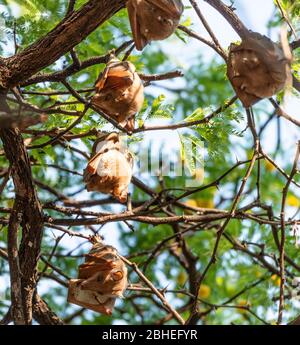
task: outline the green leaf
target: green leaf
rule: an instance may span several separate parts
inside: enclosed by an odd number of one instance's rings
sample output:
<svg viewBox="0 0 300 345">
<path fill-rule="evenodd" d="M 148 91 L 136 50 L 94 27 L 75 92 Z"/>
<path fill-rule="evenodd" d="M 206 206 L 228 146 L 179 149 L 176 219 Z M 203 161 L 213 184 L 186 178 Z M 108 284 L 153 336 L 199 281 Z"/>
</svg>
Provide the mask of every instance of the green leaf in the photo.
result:
<svg viewBox="0 0 300 345">
<path fill-rule="evenodd" d="M 164 104 L 165 99 L 165 95 L 161 94 L 152 102 L 152 106 L 146 118 L 147 120 L 155 118 L 157 118 L 172 119 L 174 110 L 174 106 L 170 104 Z"/>
</svg>

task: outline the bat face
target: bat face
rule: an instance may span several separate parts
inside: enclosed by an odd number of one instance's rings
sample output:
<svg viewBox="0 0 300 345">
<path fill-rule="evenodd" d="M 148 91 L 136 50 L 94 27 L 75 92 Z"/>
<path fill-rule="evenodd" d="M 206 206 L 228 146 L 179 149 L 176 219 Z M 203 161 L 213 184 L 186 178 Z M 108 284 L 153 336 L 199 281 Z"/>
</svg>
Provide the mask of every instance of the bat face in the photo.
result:
<svg viewBox="0 0 300 345">
<path fill-rule="evenodd" d="M 238 96 L 246 108 L 251 106 L 263 98 L 269 98 L 283 89 L 291 77 L 290 64 L 289 60 L 285 58 L 284 53 L 279 46 L 266 37 L 256 33 L 250 33 L 248 37 L 239 45 L 233 44 L 230 47 L 227 70 L 227 74 Z"/>
<path fill-rule="evenodd" d="M 91 102 L 101 111 L 111 117 L 127 130 L 132 131 L 134 128 L 134 115 L 141 110 L 144 100 L 144 88 L 141 80 L 136 72 L 135 67 L 132 63 L 125 61 L 123 62 L 113 57 L 108 63 L 104 71 L 100 75 L 96 83 L 96 93 Z"/>
<path fill-rule="evenodd" d="M 155 40 L 161 40 L 165 39 L 174 33 L 179 23 L 184 8 L 181 0 L 129 0 L 127 3 L 127 8 L 132 31 L 136 47 L 138 50 L 142 50 L 148 42 Z"/>
<path fill-rule="evenodd" d="M 104 314 L 111 314 L 117 297 L 123 297 L 123 293 L 127 286 L 127 269 L 125 265 L 118 255 L 116 249 L 110 246 L 103 245 L 102 243 L 96 243 L 86 257 L 85 263 L 79 266 L 79 274 L 78 279 L 72 279 L 69 283 L 69 288 L 68 301 L 70 302 Z"/>
<path fill-rule="evenodd" d="M 88 191 L 96 191 L 111 194 L 121 202 L 125 202 L 127 199 L 128 191 L 128 187 L 132 177 L 133 159 L 131 154 L 121 145 L 119 137 L 115 132 L 106 137 L 102 138 L 95 142 L 93 150 L 92 156 L 84 172 L 84 179 Z"/>
</svg>

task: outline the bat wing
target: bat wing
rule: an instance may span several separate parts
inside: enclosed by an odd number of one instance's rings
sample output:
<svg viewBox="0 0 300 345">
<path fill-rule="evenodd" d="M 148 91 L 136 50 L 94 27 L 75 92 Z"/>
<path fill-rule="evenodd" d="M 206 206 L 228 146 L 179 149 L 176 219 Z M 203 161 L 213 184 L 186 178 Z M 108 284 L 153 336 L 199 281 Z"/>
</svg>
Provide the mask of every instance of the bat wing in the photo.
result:
<svg viewBox="0 0 300 345">
<path fill-rule="evenodd" d="M 86 256 L 86 262 L 79 266 L 79 279 L 73 279 L 69 281 L 68 302 L 105 314 L 110 315 L 112 312 L 115 302 L 116 297 L 123 297 L 123 293 L 127 286 L 127 269 L 125 265 L 118 255 L 117 250 L 113 247 L 99 242 L 94 244 L 91 250 Z"/>
<path fill-rule="evenodd" d="M 97 170 L 99 164 L 101 159 L 101 154 L 103 154 L 99 152 L 93 158 L 92 157 L 88 163 L 87 167 L 85 171 L 87 173 L 91 175 L 92 175 L 96 174 Z"/>
<path fill-rule="evenodd" d="M 109 67 L 106 67 L 102 73 L 101 72 L 96 82 L 95 86 L 98 91 L 101 91 L 104 87 L 107 77 L 109 71 Z"/>
<path fill-rule="evenodd" d="M 108 262 L 112 261 L 113 262 L 118 260 L 118 258 L 116 250 L 113 246 L 104 245 L 101 243 L 96 243 L 92 248 L 89 253 L 89 254 L 86 255 L 86 261 L 90 261 L 90 260 L 98 262 Z"/>
<path fill-rule="evenodd" d="M 134 40 L 137 50 L 141 51 L 147 44 L 148 43 L 146 39 L 142 34 L 140 28 L 140 26 L 138 20 L 137 11 L 135 5 L 131 2 L 133 1 L 129 0 L 127 3 L 127 7 L 129 19 L 131 27 Z"/>
<path fill-rule="evenodd" d="M 134 76 L 132 71 L 130 67 L 127 62 L 120 62 L 113 67 L 109 69 L 107 81 L 105 88 L 110 89 L 126 88 L 132 85 L 134 80 Z"/>
<path fill-rule="evenodd" d="M 81 289 L 82 280 L 72 279 L 69 283 L 68 298 L 68 302 L 69 302 L 94 311 L 100 313 L 107 315 L 111 315 L 115 302 L 115 298 L 108 297 L 94 291 L 85 290 Z"/>
<path fill-rule="evenodd" d="M 81 279 L 87 279 L 100 272 L 102 272 L 113 269 L 115 265 L 115 264 L 111 262 L 109 263 L 105 262 L 107 263 L 85 263 L 79 266 L 79 276 L 77 276 Z"/>
<path fill-rule="evenodd" d="M 104 92 L 107 90 L 112 90 L 131 86 L 133 82 L 133 75 L 131 71 L 122 63 L 118 63 L 113 66 L 107 66 L 103 73 L 101 73 L 96 84 L 96 88 L 98 92 L 102 91 Z"/>
<path fill-rule="evenodd" d="M 182 4 L 181 0 L 146 0 L 150 3 L 163 11 L 167 13 L 172 17 L 176 18 L 180 18 L 184 8 Z"/>
<path fill-rule="evenodd" d="M 108 91 L 123 89 L 128 87 L 132 85 L 133 81 L 131 75 L 124 74 L 124 76 L 121 75 L 117 76 L 118 75 L 113 76 L 109 76 L 105 85 L 104 91 L 105 90 L 110 90 Z"/>
</svg>

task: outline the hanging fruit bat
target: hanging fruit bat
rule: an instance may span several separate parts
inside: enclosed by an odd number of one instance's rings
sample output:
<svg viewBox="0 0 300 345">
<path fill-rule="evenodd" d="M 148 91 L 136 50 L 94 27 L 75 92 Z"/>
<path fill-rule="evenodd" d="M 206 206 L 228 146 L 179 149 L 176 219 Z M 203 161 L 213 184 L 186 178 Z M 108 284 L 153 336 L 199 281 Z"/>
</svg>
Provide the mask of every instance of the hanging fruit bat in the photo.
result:
<svg viewBox="0 0 300 345">
<path fill-rule="evenodd" d="M 91 250 L 86 256 L 85 262 L 79 266 L 79 270 L 78 279 L 71 279 L 69 283 L 68 302 L 90 309 L 94 311 L 108 315 L 111 315 L 117 297 L 122 298 L 127 285 L 127 268 L 119 256 L 117 251 L 114 247 L 98 242 L 93 245 Z"/>
<path fill-rule="evenodd" d="M 235 44 L 231 44 L 229 54 L 227 69 L 227 75 L 232 85 L 243 104 L 247 108 L 264 98 L 268 98 L 285 88 L 291 79 L 291 58 L 288 58 L 281 47 L 265 36 L 263 36 L 258 33 L 250 32 L 248 36 L 244 39 L 240 45 Z"/>
<path fill-rule="evenodd" d="M 134 129 L 134 115 L 141 110 L 144 100 L 144 86 L 133 64 L 127 61 L 120 61 L 112 54 L 106 67 L 99 77 L 96 83 L 96 93 L 92 100 L 92 104 L 119 123 L 123 127 L 129 131 Z"/>
<path fill-rule="evenodd" d="M 95 143 L 92 150 L 92 157 L 88 163 L 87 167 L 84 172 L 84 181 L 86 184 L 87 191 L 96 191 L 104 193 L 111 194 L 121 202 L 125 202 L 127 200 L 128 190 L 128 186 L 132 178 L 133 158 L 129 151 L 121 144 L 119 135 L 117 133 L 105 134 L 102 133 L 99 138 Z"/>
<path fill-rule="evenodd" d="M 138 50 L 142 50 L 146 46 L 148 42 L 155 40 L 161 40 L 165 39 L 174 33 L 179 23 L 181 15 L 182 15 L 184 8 L 181 0 L 127 0 L 127 8 L 131 27 L 136 47 Z"/>
</svg>

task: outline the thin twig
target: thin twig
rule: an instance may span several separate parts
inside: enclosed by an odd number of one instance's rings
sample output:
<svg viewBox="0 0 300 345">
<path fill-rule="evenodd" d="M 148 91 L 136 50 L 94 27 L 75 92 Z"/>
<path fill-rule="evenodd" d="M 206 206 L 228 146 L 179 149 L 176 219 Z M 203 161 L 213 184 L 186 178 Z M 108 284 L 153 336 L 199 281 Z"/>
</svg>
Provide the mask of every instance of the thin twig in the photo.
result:
<svg viewBox="0 0 300 345">
<path fill-rule="evenodd" d="M 280 216 L 281 220 L 281 231 L 280 252 L 280 256 L 279 260 L 280 268 L 280 297 L 279 304 L 278 317 L 277 324 L 281 324 L 282 322 L 284 306 L 284 298 L 285 276 L 285 237 L 286 239 L 285 230 L 285 215 L 286 201 L 289 188 L 292 180 L 295 174 L 297 173 L 298 163 L 300 155 L 300 140 L 297 145 L 297 148 L 295 157 L 294 162 L 290 176 L 284 188 L 283 187 L 282 197 L 281 212 Z"/>
<path fill-rule="evenodd" d="M 136 264 L 131 262 L 124 257 L 120 256 L 123 261 L 130 267 L 134 270 L 141 279 L 153 292 L 161 301 L 166 308 L 172 313 L 174 317 L 179 323 L 179 324 L 184 325 L 185 321 L 183 319 L 178 313 L 169 303 L 163 295 L 151 282 L 138 268 Z"/>
</svg>

